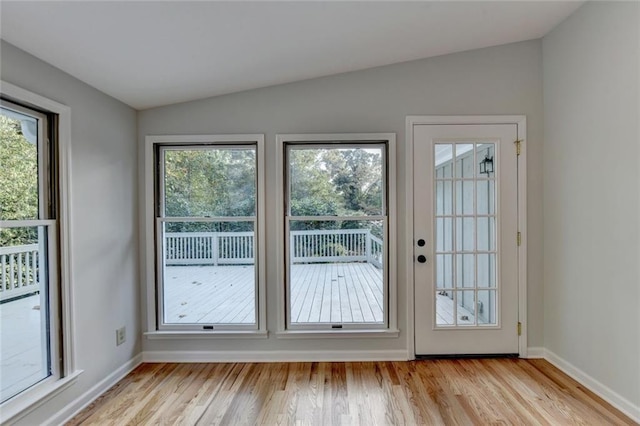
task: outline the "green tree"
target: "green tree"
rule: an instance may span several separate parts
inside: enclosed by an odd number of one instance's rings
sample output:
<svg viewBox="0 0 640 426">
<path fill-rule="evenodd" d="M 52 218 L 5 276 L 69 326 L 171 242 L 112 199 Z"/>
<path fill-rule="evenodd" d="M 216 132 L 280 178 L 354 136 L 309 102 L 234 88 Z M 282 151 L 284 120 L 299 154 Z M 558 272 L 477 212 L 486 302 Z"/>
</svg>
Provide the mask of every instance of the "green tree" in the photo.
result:
<svg viewBox="0 0 640 426">
<path fill-rule="evenodd" d="M 20 121 L 0 114 L 0 220 L 11 220 L 34 219 L 38 217 L 38 179 L 37 146 L 28 142 L 22 134 Z M 0 246 L 29 244 L 37 241 L 37 233 L 35 228 L 5 228 L 0 231 Z"/>
<path fill-rule="evenodd" d="M 164 157 L 165 213 L 167 217 L 223 217 L 254 216 L 256 212 L 256 177 L 255 150 L 247 149 L 220 149 L 186 150 L 167 150 Z M 194 222 L 181 222 L 179 223 L 170 223 L 168 227 L 169 232 L 223 231 L 236 231 L 251 230 L 251 223 L 225 222 L 212 223 Z"/>
<path fill-rule="evenodd" d="M 341 197 L 344 208 L 348 215 L 382 215 L 382 168 L 381 155 L 373 150 L 359 149 L 338 149 L 325 151 L 323 155 L 323 161 L 328 171 L 336 192 Z"/>
<path fill-rule="evenodd" d="M 379 150 L 355 148 L 302 148 L 289 150 L 290 207 L 292 216 L 357 216 L 378 215 L 382 214 L 382 157 Z M 380 227 L 370 221 L 338 220 L 334 221 L 295 221 L 291 223 L 291 230 L 332 229 L 359 229 Z M 375 234 L 382 234 L 381 230 Z"/>
</svg>

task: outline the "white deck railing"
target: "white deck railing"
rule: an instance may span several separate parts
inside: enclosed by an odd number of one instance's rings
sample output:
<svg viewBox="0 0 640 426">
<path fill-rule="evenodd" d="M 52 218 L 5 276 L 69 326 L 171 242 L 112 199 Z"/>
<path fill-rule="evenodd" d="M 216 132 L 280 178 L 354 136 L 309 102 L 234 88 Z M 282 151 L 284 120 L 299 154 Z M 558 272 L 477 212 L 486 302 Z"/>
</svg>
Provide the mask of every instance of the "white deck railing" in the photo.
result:
<svg viewBox="0 0 640 426">
<path fill-rule="evenodd" d="M 326 230 L 290 231 L 290 243 L 292 248 L 291 259 L 293 263 L 350 262 L 368 262 L 381 269 L 382 263 L 383 242 L 366 229 L 356 229 L 352 230 Z M 254 232 L 193 232 L 191 233 L 165 233 L 165 262 L 166 266 L 175 265 L 194 265 L 254 264 Z"/>
<path fill-rule="evenodd" d="M 192 232 L 188 233 L 165 233 L 165 265 L 209 264 L 213 265 L 226 264 L 254 264 L 253 244 L 254 232 Z"/>
<path fill-rule="evenodd" d="M 4 247 L 0 247 L 0 301 L 14 298 L 39 291 L 38 244 Z"/>
</svg>

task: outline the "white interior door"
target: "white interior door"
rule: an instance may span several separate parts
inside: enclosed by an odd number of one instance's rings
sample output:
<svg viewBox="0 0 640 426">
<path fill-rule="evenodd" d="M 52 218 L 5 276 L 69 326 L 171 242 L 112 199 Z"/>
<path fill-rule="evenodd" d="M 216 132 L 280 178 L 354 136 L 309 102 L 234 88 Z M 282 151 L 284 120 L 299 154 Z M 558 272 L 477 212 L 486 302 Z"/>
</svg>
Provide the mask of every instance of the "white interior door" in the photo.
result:
<svg viewBox="0 0 640 426">
<path fill-rule="evenodd" d="M 518 269 L 517 154 L 516 150 L 517 124 L 485 124 L 457 125 L 413 125 L 414 172 L 415 344 L 416 355 L 475 354 L 518 354 Z"/>
</svg>

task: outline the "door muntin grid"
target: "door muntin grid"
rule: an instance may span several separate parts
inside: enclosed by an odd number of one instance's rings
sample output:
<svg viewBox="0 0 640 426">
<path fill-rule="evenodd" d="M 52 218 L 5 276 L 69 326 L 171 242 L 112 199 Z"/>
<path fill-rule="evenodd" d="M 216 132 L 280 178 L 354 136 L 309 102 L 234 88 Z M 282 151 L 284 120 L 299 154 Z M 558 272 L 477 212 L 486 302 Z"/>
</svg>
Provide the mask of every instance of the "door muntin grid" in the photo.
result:
<svg viewBox="0 0 640 426">
<path fill-rule="evenodd" d="M 433 170 L 434 192 L 434 251 L 435 255 L 434 280 L 434 327 L 444 329 L 478 327 L 496 327 L 499 323 L 499 309 L 498 254 L 499 250 L 498 227 L 499 219 L 497 190 L 499 167 L 496 151 L 497 141 L 471 141 L 439 141 L 434 144 L 434 165 Z"/>
</svg>

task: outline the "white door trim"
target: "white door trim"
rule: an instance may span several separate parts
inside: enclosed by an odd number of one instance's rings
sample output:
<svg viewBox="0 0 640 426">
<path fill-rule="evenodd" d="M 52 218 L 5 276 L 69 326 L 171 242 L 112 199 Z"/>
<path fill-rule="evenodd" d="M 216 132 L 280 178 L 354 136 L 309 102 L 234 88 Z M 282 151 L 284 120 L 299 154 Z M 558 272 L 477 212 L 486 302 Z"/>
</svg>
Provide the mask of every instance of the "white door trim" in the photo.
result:
<svg viewBox="0 0 640 426">
<path fill-rule="evenodd" d="M 521 146 L 521 151 L 518 163 L 518 227 L 521 234 L 521 244 L 518 251 L 518 320 L 521 324 L 522 333 L 519 337 L 519 355 L 522 359 L 527 357 L 527 233 L 526 211 L 527 189 L 526 154 L 526 116 L 520 115 L 484 116 L 480 115 L 458 116 L 436 116 L 406 116 L 406 139 L 405 177 L 406 187 L 405 207 L 406 217 L 406 261 L 405 265 L 408 286 L 406 304 L 407 314 L 407 325 L 408 353 L 409 359 L 415 359 L 415 321 L 414 300 L 415 290 L 413 248 L 414 232 L 413 195 L 414 187 L 413 160 L 414 134 L 413 130 L 415 125 L 460 124 L 516 124 L 518 140 L 522 141 Z"/>
</svg>

